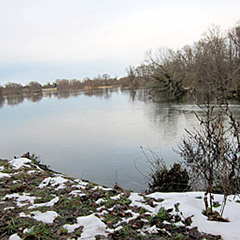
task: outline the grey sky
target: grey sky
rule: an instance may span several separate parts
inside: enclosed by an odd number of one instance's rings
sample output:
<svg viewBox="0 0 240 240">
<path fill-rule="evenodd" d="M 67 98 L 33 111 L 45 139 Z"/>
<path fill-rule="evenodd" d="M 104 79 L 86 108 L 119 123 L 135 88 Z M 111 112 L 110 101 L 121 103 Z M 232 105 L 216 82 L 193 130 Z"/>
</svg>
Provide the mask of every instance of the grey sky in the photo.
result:
<svg viewBox="0 0 240 240">
<path fill-rule="evenodd" d="M 198 40 L 211 24 L 219 25 L 224 29 L 233 26 L 240 19 L 240 0 L 207 0 L 183 0 L 179 1 L 173 0 L 71 0 L 0 0 L 0 85 L 12 81 L 25 83 L 34 80 L 42 82 L 53 81 L 57 78 L 74 78 L 81 79 L 87 76 L 93 77 L 99 74 L 108 73 L 113 76 L 123 76 L 126 66 L 140 64 L 144 59 L 144 53 L 149 49 L 156 49 L 161 47 L 178 48 Z"/>
</svg>

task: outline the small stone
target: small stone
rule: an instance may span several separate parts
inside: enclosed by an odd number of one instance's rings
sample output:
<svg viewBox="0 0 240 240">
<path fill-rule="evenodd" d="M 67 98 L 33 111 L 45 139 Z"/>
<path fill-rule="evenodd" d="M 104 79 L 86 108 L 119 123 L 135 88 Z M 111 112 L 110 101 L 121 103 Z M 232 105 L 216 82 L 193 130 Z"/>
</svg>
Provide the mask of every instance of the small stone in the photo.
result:
<svg viewBox="0 0 240 240">
<path fill-rule="evenodd" d="M 189 233 L 189 237 L 193 238 L 194 239 L 200 239 L 201 235 L 201 233 L 199 232 L 197 227 L 193 227 L 195 228 L 190 229 Z"/>
<path fill-rule="evenodd" d="M 125 212 L 120 212 L 117 214 L 121 217 L 125 217 L 126 216 Z"/>
</svg>

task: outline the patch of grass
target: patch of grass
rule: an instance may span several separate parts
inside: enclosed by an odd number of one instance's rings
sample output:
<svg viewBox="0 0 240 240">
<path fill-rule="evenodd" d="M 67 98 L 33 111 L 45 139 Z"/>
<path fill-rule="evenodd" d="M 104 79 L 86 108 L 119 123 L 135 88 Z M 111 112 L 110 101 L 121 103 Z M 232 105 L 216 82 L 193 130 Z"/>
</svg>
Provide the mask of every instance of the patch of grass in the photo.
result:
<svg viewBox="0 0 240 240">
<path fill-rule="evenodd" d="M 123 240 L 124 239 L 129 239 L 127 238 L 133 235 L 134 235 L 134 230 L 128 225 L 124 225 L 126 226 L 123 226 L 121 230 L 120 229 L 119 233 Z"/>
<path fill-rule="evenodd" d="M 63 196 L 65 197 L 60 198 L 58 203 L 58 207 L 61 208 L 65 208 L 69 207 L 74 208 L 79 208 L 81 204 L 81 200 L 78 198 L 70 198 L 67 196 Z"/>
<path fill-rule="evenodd" d="M 79 197 L 71 198 L 70 198 L 66 196 L 60 198 L 59 202 L 53 206 L 53 210 L 54 208 L 61 216 L 61 213 L 65 211 L 65 209 L 67 209 L 69 215 L 73 214 L 77 214 L 79 216 L 85 216 L 90 214 L 96 210 L 96 207 L 93 201 L 90 199 L 89 198 L 84 201 L 82 201 Z"/>
<path fill-rule="evenodd" d="M 126 196 L 125 196 L 117 200 L 117 201 L 119 204 L 128 206 L 131 202 L 131 200 L 128 200 L 130 199 Z"/>
<path fill-rule="evenodd" d="M 164 207 L 161 207 L 156 215 L 151 218 L 150 220 L 150 224 L 153 225 L 158 224 L 156 223 L 162 222 L 166 220 L 167 222 L 170 218 L 170 215 L 166 210 Z"/>
<path fill-rule="evenodd" d="M 63 234 L 67 234 L 68 232 L 69 231 L 61 226 L 60 229 L 61 233 Z"/>
<path fill-rule="evenodd" d="M 177 240 L 186 240 L 190 238 L 187 236 L 182 235 L 184 234 L 178 233 L 174 235 L 174 239 Z"/>
<path fill-rule="evenodd" d="M 97 184 L 90 182 L 89 181 L 87 186 L 86 184 L 86 189 L 89 190 L 97 186 Z"/>
<path fill-rule="evenodd" d="M 141 215 L 147 212 L 147 210 L 146 209 L 141 207 L 141 208 L 138 209 L 139 214 Z"/>
<path fill-rule="evenodd" d="M 0 231 L 0 237 L 5 234 L 10 235 L 17 233 L 20 228 L 24 229 L 26 228 L 30 228 L 36 221 L 32 219 L 28 218 L 17 218 L 14 216 L 4 223 L 4 226 L 1 226 Z"/>
<path fill-rule="evenodd" d="M 113 197 L 117 195 L 115 191 L 106 191 L 105 193 L 105 197 L 108 198 Z"/>
<path fill-rule="evenodd" d="M 112 222 L 112 224 L 118 223 L 117 222 L 119 219 L 119 217 L 113 215 L 109 213 L 109 214 L 104 215 L 104 220 L 102 220 L 106 223 L 108 223 Z"/>
<path fill-rule="evenodd" d="M 10 166 L 9 161 L 5 160 L 0 160 L 0 166 L 3 166 L 4 168 L 4 172 L 7 173 L 14 173 L 15 171 L 11 165 Z"/>
<path fill-rule="evenodd" d="M 17 174 L 15 174 L 11 177 L 12 181 L 22 181 L 26 179 L 28 177 L 30 177 L 25 173 L 21 172 L 17 172 Z"/>
<path fill-rule="evenodd" d="M 15 192 L 21 193 L 19 192 L 24 192 L 25 188 L 26 190 L 26 185 L 23 183 L 17 183 L 19 184 L 15 184 L 11 186 L 10 187 L 10 192 L 13 193 L 17 193 Z"/>
<path fill-rule="evenodd" d="M 110 198 L 105 198 L 104 201 L 104 206 L 107 208 L 112 208 L 115 204 L 115 200 L 114 200 L 109 197 Z"/>
<path fill-rule="evenodd" d="M 166 212 L 165 208 L 163 207 L 161 207 L 158 212 L 156 216 L 157 218 L 163 221 L 165 220 L 167 215 Z"/>
<path fill-rule="evenodd" d="M 71 237 L 67 239 L 79 239 L 77 238 L 81 237 L 82 232 L 83 228 L 82 226 L 76 229 L 75 230 L 70 236 Z"/>
<path fill-rule="evenodd" d="M 32 208 L 31 211 L 38 211 L 43 213 L 50 210 L 50 207 L 43 206 L 41 207 Z M 27 211 L 22 211 L 25 212 L 29 212 L 29 209 L 25 210 Z"/>
<path fill-rule="evenodd" d="M 56 197 L 49 192 L 50 191 L 42 190 L 38 190 L 34 192 L 34 196 L 39 197 L 35 199 L 34 202 L 35 204 L 40 203 L 48 202 L 55 198 Z"/>
<path fill-rule="evenodd" d="M 25 233 L 24 240 L 28 240 L 33 239 L 42 240 L 42 239 L 46 240 L 50 240 L 53 239 L 52 236 L 51 227 L 46 224 L 40 222 L 32 228 L 29 232 Z"/>
<path fill-rule="evenodd" d="M 220 207 L 221 205 L 219 202 L 215 201 L 213 203 L 213 207 L 216 208 Z"/>
</svg>

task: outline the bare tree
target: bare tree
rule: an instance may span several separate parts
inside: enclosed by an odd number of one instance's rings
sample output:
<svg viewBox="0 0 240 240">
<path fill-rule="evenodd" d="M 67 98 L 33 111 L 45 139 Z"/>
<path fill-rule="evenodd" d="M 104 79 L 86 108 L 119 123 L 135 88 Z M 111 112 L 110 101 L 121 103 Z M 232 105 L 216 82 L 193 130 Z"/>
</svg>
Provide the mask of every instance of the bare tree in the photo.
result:
<svg viewBox="0 0 240 240">
<path fill-rule="evenodd" d="M 41 94 L 42 92 L 42 88 L 41 84 L 35 81 L 30 82 L 28 85 L 27 84 L 24 88 L 25 92 L 31 94 Z"/>
<path fill-rule="evenodd" d="M 209 216 L 213 214 L 213 192 L 218 191 L 224 194 L 224 199 L 222 205 L 221 216 L 223 212 L 227 197 L 229 194 L 240 193 L 239 184 L 240 159 L 239 157 L 240 153 L 239 124 L 236 120 L 228 104 L 226 103 L 216 109 L 216 105 L 213 105 L 209 93 L 207 100 L 201 108 L 202 110 L 202 116 L 196 115 L 200 125 L 200 130 L 196 130 L 192 132 L 186 130 L 187 136 L 179 147 L 181 156 L 182 156 L 186 164 L 189 168 L 192 176 L 191 178 L 201 183 L 202 187 L 205 191 L 204 203 L 205 205 L 205 213 Z M 225 115 L 228 117 L 228 126 L 226 123 Z"/>
<path fill-rule="evenodd" d="M 171 59 L 172 53 L 169 49 L 167 56 L 162 55 L 155 57 L 154 57 L 150 51 L 148 54 L 148 58 L 147 60 L 149 63 L 151 71 L 150 78 L 151 82 L 150 84 L 151 88 L 151 92 L 149 92 L 153 95 L 159 95 L 163 94 L 170 100 L 175 100 L 182 96 L 185 92 L 184 88 L 182 87 L 183 77 L 184 79 L 184 74 L 180 74 L 177 70 L 177 66 L 176 64 L 172 64 Z"/>
<path fill-rule="evenodd" d="M 22 94 L 22 88 L 23 88 L 21 84 L 15 83 L 7 83 L 5 86 L 4 92 L 6 95 L 15 94 Z"/>
</svg>

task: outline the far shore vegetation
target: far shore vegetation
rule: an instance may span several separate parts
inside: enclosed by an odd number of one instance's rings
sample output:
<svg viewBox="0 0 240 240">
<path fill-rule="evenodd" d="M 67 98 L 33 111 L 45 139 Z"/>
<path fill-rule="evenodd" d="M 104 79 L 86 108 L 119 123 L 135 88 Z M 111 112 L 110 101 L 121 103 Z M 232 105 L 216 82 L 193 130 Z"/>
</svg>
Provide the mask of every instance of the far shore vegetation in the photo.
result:
<svg viewBox="0 0 240 240">
<path fill-rule="evenodd" d="M 200 40 L 191 45 L 185 46 L 178 50 L 166 49 L 161 49 L 155 52 L 148 51 L 144 63 L 139 66 L 129 66 L 125 77 L 120 78 L 112 77 L 108 74 L 100 75 L 92 79 L 86 78 L 82 80 L 72 79 L 58 79 L 51 83 L 41 84 L 35 81 L 30 82 L 24 86 L 18 83 L 8 83 L 4 86 L 0 86 L 0 99 L 9 96 L 16 95 L 26 97 L 26 96 L 37 95 L 41 96 L 45 93 L 56 91 L 61 93 L 73 91 L 90 90 L 119 87 L 122 89 L 135 89 L 143 88 L 148 89 L 148 93 L 151 98 L 155 99 L 164 97 L 165 99 L 173 101 L 178 100 L 185 95 L 191 93 L 206 93 L 210 90 L 214 90 L 214 94 L 223 94 L 228 98 L 240 99 L 240 25 L 238 24 L 226 32 L 221 31 L 220 27 L 214 26 L 207 31 Z"/>
</svg>

